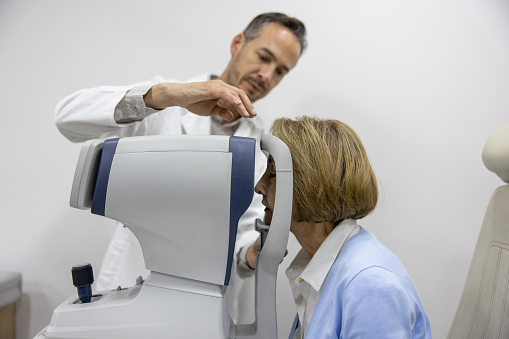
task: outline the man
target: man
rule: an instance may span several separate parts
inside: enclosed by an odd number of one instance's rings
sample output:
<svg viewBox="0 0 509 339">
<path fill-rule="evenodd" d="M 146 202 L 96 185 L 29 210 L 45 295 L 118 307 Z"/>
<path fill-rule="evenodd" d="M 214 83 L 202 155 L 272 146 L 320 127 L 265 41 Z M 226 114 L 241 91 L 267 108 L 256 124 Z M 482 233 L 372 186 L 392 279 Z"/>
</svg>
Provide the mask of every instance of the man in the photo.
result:
<svg viewBox="0 0 509 339">
<path fill-rule="evenodd" d="M 61 100 L 56 107 L 56 124 L 61 133 L 73 142 L 81 142 L 91 139 L 143 135 L 208 134 L 253 137 L 259 140 L 264 131 L 253 119 L 257 114 L 252 103 L 268 94 L 296 64 L 306 46 L 305 25 L 300 21 L 280 13 L 265 13 L 256 17 L 243 32 L 233 38 L 230 48 L 231 58 L 224 72 L 218 76 L 206 74 L 184 83 L 159 77 L 137 84 L 116 87 L 108 86 L 81 90 Z M 138 242 L 128 230 L 119 227 L 115 233 L 105 256 L 96 284 L 97 289 L 115 288 L 119 285 L 132 285 L 144 266 Z M 253 228 L 254 219 L 263 215 L 263 207 L 257 196 L 239 222 L 236 250 L 238 263 L 237 272 L 250 274 L 255 263 L 255 242 L 257 235 Z M 264 156 L 258 150 L 256 175 L 258 180 L 264 172 Z"/>
</svg>

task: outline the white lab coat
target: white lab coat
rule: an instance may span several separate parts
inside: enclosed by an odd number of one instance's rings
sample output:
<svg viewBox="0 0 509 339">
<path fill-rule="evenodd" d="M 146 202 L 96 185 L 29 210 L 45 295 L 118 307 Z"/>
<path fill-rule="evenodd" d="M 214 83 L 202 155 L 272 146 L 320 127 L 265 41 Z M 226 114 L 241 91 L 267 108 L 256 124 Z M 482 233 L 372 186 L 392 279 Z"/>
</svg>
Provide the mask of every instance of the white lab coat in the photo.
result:
<svg viewBox="0 0 509 339">
<path fill-rule="evenodd" d="M 165 79 L 159 76 L 147 81 L 125 86 L 105 86 L 78 91 L 61 100 L 56 107 L 55 118 L 56 124 L 61 133 L 72 142 L 83 142 L 91 139 L 148 135 L 210 135 L 211 118 L 196 115 L 180 107 L 170 107 L 152 114 L 141 121 L 127 124 L 116 124 L 113 113 L 116 106 L 129 90 L 137 86 L 152 85 L 165 82 L 180 82 L 172 79 Z M 106 252 L 100 272 L 96 280 L 96 290 L 112 289 L 118 286 L 133 286 L 136 278 L 141 275 L 145 278 L 149 272 L 145 269 L 140 245 L 132 233 L 119 225 Z M 254 298 L 252 274 L 247 276 L 241 267 L 234 266 L 228 291 L 230 304 L 230 311 L 235 321 L 246 322 L 254 319 Z M 263 208 L 260 195 L 254 193 L 253 202 L 239 222 L 235 254 L 244 246 L 252 243 L 259 236 L 253 227 L 255 218 L 263 218 Z M 259 142 L 264 130 L 259 117 L 252 119 L 242 118 L 234 135 L 239 136 L 257 138 L 255 182 L 263 175 L 266 165 L 266 158 L 259 148 Z M 192 82 L 206 81 L 210 79 L 210 73 L 187 81 Z"/>
</svg>

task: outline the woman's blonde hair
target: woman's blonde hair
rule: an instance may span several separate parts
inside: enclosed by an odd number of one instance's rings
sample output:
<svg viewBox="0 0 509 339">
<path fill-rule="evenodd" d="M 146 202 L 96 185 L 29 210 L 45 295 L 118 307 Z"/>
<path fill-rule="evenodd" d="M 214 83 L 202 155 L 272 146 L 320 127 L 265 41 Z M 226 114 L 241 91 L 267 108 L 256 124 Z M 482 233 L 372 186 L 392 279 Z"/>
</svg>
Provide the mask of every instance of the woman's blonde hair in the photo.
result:
<svg viewBox="0 0 509 339">
<path fill-rule="evenodd" d="M 371 213 L 376 206 L 378 198 L 378 187 L 376 178 L 370 164 L 364 147 L 358 135 L 346 124 L 336 120 L 325 120 L 303 116 L 294 120 L 286 118 L 277 119 L 272 125 L 271 133 L 283 141 L 288 147 L 292 156 L 293 168 L 294 205 L 293 214 L 297 222 L 338 222 L 345 219 L 360 219 Z"/>
</svg>

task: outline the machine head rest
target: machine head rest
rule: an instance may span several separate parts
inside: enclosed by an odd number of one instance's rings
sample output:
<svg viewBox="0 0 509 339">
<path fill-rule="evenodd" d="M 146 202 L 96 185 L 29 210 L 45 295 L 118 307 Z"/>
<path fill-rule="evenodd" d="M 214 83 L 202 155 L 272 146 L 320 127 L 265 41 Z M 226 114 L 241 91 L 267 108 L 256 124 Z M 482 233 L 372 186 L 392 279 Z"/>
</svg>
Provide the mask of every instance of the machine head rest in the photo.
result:
<svg viewBox="0 0 509 339">
<path fill-rule="evenodd" d="M 509 183 L 509 124 L 506 124 L 494 132 L 488 139 L 484 147 L 482 154 L 482 160 L 487 168 L 501 178 L 504 182 Z"/>
</svg>

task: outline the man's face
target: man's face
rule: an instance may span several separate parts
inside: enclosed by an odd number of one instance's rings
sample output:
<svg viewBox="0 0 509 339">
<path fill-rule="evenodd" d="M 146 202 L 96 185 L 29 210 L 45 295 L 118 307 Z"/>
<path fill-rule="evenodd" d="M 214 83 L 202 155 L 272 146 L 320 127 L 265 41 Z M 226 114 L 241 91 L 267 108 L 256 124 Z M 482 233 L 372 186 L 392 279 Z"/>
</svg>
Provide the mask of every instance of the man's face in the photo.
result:
<svg viewBox="0 0 509 339">
<path fill-rule="evenodd" d="M 269 93 L 296 64 L 299 58 L 301 51 L 301 47 L 299 42 L 293 33 L 282 25 L 275 23 L 270 23 L 261 28 L 259 36 L 244 44 L 244 36 L 240 35 L 235 38 L 232 44 L 232 59 L 225 72 L 223 80 L 227 83 L 243 90 L 252 102 L 263 97 Z M 235 40 L 240 36 L 239 40 Z"/>
<path fill-rule="evenodd" d="M 272 219 L 274 208 L 275 201 L 276 183 L 276 170 L 274 160 L 270 155 L 267 162 L 267 168 L 262 178 L 258 182 L 255 187 L 255 192 L 262 195 L 262 204 L 266 207 L 265 209 L 264 224 L 270 225 Z"/>
</svg>

